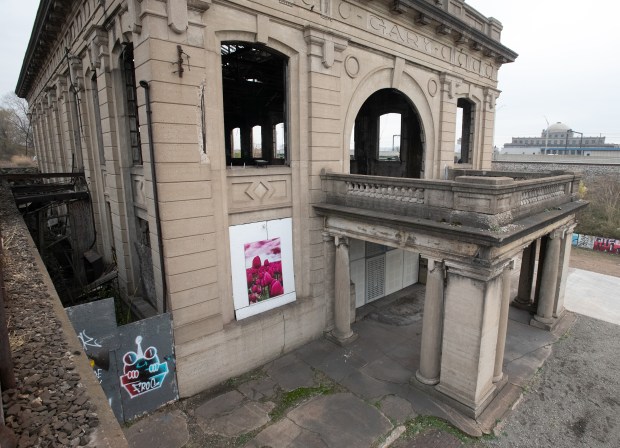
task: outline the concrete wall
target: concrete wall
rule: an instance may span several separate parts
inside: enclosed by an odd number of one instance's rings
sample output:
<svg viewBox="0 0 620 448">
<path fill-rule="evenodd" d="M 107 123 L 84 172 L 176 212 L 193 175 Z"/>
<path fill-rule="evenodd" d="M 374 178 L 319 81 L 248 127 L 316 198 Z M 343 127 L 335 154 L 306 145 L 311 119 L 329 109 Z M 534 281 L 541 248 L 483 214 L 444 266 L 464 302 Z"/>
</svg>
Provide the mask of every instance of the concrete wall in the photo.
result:
<svg viewBox="0 0 620 448">
<path fill-rule="evenodd" d="M 586 185 L 591 182 L 603 180 L 606 178 L 616 178 L 620 177 L 620 162 L 615 163 L 603 162 L 598 163 L 594 161 L 574 161 L 564 160 L 556 161 L 554 157 L 554 160 L 549 162 L 515 161 L 493 161 L 492 166 L 492 170 L 505 171 L 547 172 L 557 170 L 574 172 L 583 174 L 583 181 Z"/>
</svg>

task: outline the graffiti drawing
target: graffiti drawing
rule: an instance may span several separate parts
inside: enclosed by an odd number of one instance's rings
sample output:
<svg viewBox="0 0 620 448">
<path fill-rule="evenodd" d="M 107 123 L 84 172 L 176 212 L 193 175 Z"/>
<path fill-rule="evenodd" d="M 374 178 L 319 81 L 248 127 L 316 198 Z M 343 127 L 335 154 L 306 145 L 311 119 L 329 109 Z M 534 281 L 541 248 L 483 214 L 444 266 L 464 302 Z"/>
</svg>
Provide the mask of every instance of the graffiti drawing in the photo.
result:
<svg viewBox="0 0 620 448">
<path fill-rule="evenodd" d="M 585 235 L 581 234 L 580 236 L 579 234 L 579 239 L 576 247 L 591 249 L 593 249 L 594 241 L 594 237 L 593 237 L 589 235 Z"/>
<path fill-rule="evenodd" d="M 142 336 L 137 336 L 135 340 L 137 348 L 137 352 L 127 352 L 123 357 L 124 368 L 123 370 L 124 374 L 120 377 L 121 384 L 132 398 L 160 388 L 161 387 L 168 372 L 168 367 L 167 362 L 160 363 L 157 353 L 157 349 L 152 346 L 148 348 L 143 352 L 141 346 Z"/>
<path fill-rule="evenodd" d="M 593 245 L 593 250 L 598 251 L 612 253 L 616 253 L 620 254 L 620 241 L 615 239 L 596 237 L 595 241 Z"/>
<path fill-rule="evenodd" d="M 101 348 L 102 346 L 98 340 L 87 335 L 85 330 L 83 330 L 77 335 L 80 340 L 82 344 L 84 351 L 86 352 L 88 351 L 88 347 L 96 347 Z"/>
</svg>

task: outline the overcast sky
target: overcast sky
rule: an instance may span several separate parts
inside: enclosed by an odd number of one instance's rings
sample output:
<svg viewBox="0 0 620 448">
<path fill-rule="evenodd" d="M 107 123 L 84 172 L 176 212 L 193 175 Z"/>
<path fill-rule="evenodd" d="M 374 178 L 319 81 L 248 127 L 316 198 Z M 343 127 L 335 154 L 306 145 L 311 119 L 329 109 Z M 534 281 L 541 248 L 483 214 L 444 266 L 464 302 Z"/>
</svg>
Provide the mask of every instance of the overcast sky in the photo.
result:
<svg viewBox="0 0 620 448">
<path fill-rule="evenodd" d="M 618 31 L 620 20 L 620 0 L 596 0 L 585 3 L 581 0 L 466 0 L 469 4 L 488 17 L 495 17 L 503 23 L 502 43 L 519 54 L 516 62 L 504 65 L 499 72 L 499 89 L 503 91 L 497 103 L 495 144 L 501 146 L 513 136 L 538 136 L 549 120 L 550 124 L 560 121 L 587 135 L 606 135 L 608 142 L 620 143 L 620 49 Z M 0 54 L 3 60 L 0 76 L 0 95 L 14 91 L 38 5 L 38 0 L 0 0 Z"/>
</svg>

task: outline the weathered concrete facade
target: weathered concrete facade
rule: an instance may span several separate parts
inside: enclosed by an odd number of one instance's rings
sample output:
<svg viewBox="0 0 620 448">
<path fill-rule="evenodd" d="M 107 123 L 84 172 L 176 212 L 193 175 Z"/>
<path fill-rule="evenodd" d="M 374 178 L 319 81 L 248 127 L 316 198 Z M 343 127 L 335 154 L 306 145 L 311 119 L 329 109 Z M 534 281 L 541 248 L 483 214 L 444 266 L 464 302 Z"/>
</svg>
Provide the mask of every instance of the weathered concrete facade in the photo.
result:
<svg viewBox="0 0 620 448">
<path fill-rule="evenodd" d="M 350 239 L 401 249 L 416 261 L 421 253 L 430 262 L 420 381 L 433 385 L 469 413 L 478 414 L 491 399 L 501 374 L 506 315 L 506 272 L 515 256 L 540 237 L 549 242 L 549 257 L 556 256 L 558 241 L 568 239 L 574 218 L 576 177 L 569 174 L 529 180 L 484 176 L 491 165 L 498 69 L 517 55 L 500 44 L 501 23 L 483 16 L 460 0 L 376 2 L 327 0 L 259 1 L 153 0 L 42 2 L 17 91 L 29 101 L 41 171 L 86 171 L 97 221 L 97 247 L 109 263 L 115 260 L 125 294 L 143 298 L 145 312 L 173 312 L 179 390 L 186 397 L 259 365 L 328 331 L 339 344 L 351 341 L 352 302 L 359 293 L 351 294 Z M 277 240 L 282 246 L 283 277 L 278 277 L 281 296 L 257 303 L 249 286 L 248 244 Z M 381 159 L 379 118 L 388 113 L 400 114 L 398 155 Z M 541 322 L 551 326 L 549 301 L 556 296 L 547 292 L 534 298 Z M 455 135 L 469 141 L 461 172 L 453 172 Z M 562 275 L 554 260 L 543 259 L 544 279 Z M 456 130 L 458 109 L 465 116 L 463 128 Z M 556 299 L 554 315 L 561 313 L 561 298 Z M 245 255 L 245 268 L 236 264 Z"/>
</svg>

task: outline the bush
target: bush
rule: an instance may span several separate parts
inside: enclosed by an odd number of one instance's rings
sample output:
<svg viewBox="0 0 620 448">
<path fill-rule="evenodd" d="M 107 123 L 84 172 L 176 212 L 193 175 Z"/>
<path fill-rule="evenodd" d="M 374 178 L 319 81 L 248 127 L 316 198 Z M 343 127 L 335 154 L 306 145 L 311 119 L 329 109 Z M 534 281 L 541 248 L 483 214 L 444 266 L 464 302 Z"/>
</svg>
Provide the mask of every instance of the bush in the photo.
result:
<svg viewBox="0 0 620 448">
<path fill-rule="evenodd" d="M 584 199 L 590 201 L 589 207 L 579 213 L 577 217 L 578 221 L 578 225 L 575 231 L 578 233 L 609 238 L 620 239 L 620 180 L 612 179 L 605 179 L 607 180 L 594 182 L 582 189 L 580 184 L 580 192 L 584 190 Z"/>
</svg>

